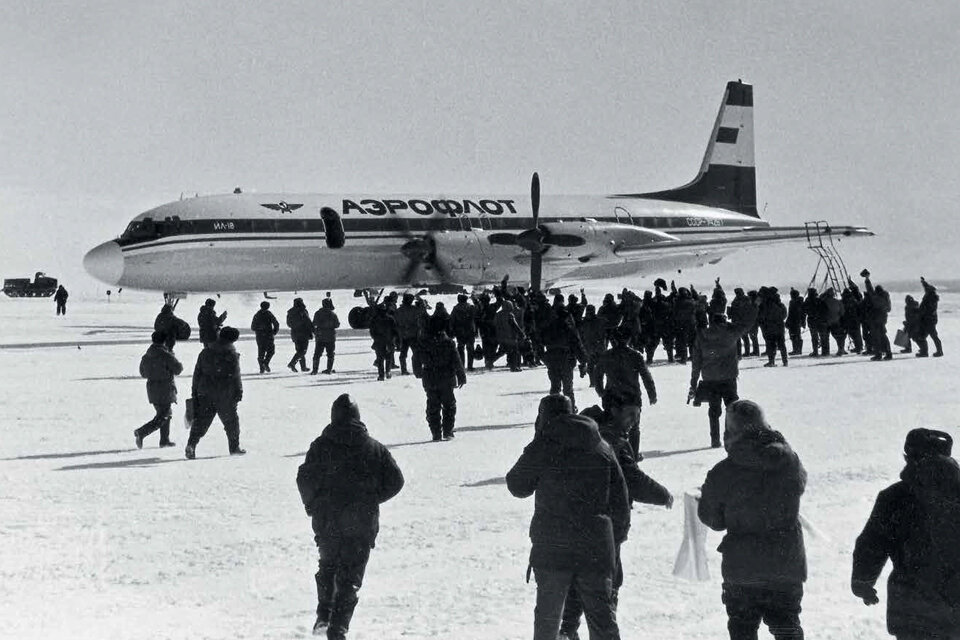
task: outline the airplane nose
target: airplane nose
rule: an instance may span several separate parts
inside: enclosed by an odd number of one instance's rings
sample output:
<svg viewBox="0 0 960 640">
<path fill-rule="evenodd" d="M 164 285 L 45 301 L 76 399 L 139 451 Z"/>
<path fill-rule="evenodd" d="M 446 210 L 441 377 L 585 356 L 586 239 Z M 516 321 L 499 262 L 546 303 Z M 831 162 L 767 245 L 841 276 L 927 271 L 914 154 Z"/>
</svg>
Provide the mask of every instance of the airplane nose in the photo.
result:
<svg viewBox="0 0 960 640">
<path fill-rule="evenodd" d="M 88 252 L 83 259 L 83 263 L 85 270 L 98 280 L 108 284 L 117 285 L 123 273 L 123 257 L 119 244 L 113 240 L 99 245 Z"/>
</svg>

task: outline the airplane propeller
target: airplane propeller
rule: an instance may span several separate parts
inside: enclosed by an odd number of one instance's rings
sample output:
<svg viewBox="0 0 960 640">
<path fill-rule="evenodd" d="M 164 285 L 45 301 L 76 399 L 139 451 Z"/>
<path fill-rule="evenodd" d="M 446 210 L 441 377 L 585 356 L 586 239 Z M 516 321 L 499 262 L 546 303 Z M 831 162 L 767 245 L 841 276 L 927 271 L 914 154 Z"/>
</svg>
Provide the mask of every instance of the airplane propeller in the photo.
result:
<svg viewBox="0 0 960 640">
<path fill-rule="evenodd" d="M 511 246 L 518 246 L 531 253 L 531 272 L 530 285 L 532 289 L 536 291 L 540 289 L 542 270 L 542 256 L 551 246 L 568 247 L 575 247 L 584 245 L 586 241 L 578 235 L 552 232 L 548 227 L 539 225 L 540 183 L 538 172 L 532 175 L 531 190 L 531 201 L 533 217 L 533 227 L 517 234 L 507 233 L 493 233 L 488 236 L 489 242 L 494 245 Z"/>
</svg>

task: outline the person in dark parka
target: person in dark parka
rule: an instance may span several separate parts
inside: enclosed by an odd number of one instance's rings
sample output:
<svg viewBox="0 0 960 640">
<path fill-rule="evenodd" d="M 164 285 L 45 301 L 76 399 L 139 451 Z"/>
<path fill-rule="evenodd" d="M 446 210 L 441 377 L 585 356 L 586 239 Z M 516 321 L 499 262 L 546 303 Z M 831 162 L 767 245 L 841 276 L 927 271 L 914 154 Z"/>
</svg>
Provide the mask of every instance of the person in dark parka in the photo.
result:
<svg viewBox="0 0 960 640">
<path fill-rule="evenodd" d="M 155 319 L 154 326 L 154 331 L 159 331 L 165 335 L 165 346 L 172 351 L 178 341 L 187 340 L 191 333 L 191 329 L 188 323 L 176 316 L 172 305 L 168 304 L 164 304 Z"/>
<path fill-rule="evenodd" d="M 415 348 L 426 312 L 423 306 L 414 304 L 416 298 L 410 293 L 403 293 L 402 302 L 394 314 L 399 338 L 398 346 L 401 375 L 408 375 L 407 361 L 410 350 Z"/>
<path fill-rule="evenodd" d="M 608 334 L 605 321 L 597 315 L 594 305 L 587 305 L 584 317 L 580 326 L 581 337 L 587 360 L 586 372 L 589 377 L 590 387 L 595 386 L 595 368 L 600 356 L 607 350 Z"/>
<path fill-rule="evenodd" d="M 806 327 L 806 315 L 804 311 L 803 300 L 798 290 L 791 288 L 787 316 L 785 324 L 791 341 L 791 350 L 788 355 L 802 355 L 803 351 L 803 346 L 802 329 Z"/>
<path fill-rule="evenodd" d="M 247 452 L 239 445 L 239 419 L 236 406 L 242 399 L 243 392 L 238 354 L 234 345 L 239 336 L 238 330 L 232 327 L 223 327 L 220 331 L 216 342 L 202 350 L 198 357 L 193 376 L 192 394 L 195 405 L 194 417 L 185 451 L 186 459 L 194 459 L 196 447 L 209 428 L 214 418 L 219 416 L 227 436 L 229 454 L 242 455 Z"/>
<path fill-rule="evenodd" d="M 764 339 L 768 361 L 764 366 L 771 367 L 776 366 L 775 358 L 778 351 L 781 357 L 782 366 L 788 366 L 788 358 L 784 336 L 785 321 L 788 313 L 780 298 L 778 291 L 775 287 L 763 289 L 764 293 L 758 315 L 758 322 Z"/>
<path fill-rule="evenodd" d="M 943 357 L 942 344 L 937 331 L 939 298 L 936 287 L 921 277 L 921 283 L 924 289 L 924 294 L 920 303 L 920 314 L 919 321 L 921 337 L 919 351 L 916 357 L 925 357 L 928 352 L 927 341 L 928 336 L 933 340 L 935 351 L 933 357 Z"/>
<path fill-rule="evenodd" d="M 851 585 L 852 592 L 869 606 L 880 602 L 874 587 L 888 559 L 892 561 L 893 569 L 889 576 L 887 590 L 887 631 L 900 640 L 943 640 L 960 638 L 960 548 L 957 544 L 957 532 L 960 528 L 960 467 L 951 456 L 952 438 L 945 432 L 928 429 L 914 429 L 908 433 L 904 447 L 906 464 L 900 475 L 901 480 L 880 492 L 867 522 L 855 545 Z"/>
<path fill-rule="evenodd" d="M 724 436 L 727 457 L 709 471 L 702 487 L 698 510 L 699 519 L 713 530 L 727 531 L 718 549 L 722 554 L 722 599 L 728 613 L 728 630 L 731 640 L 755 640 L 762 619 L 776 640 L 802 640 L 804 636 L 799 619 L 804 582 L 807 576 L 805 549 L 799 516 L 800 499 L 805 489 L 806 473 L 798 457 L 779 432 L 772 430 L 758 405 L 748 400 L 739 400 L 728 407 Z"/>
<path fill-rule="evenodd" d="M 251 323 L 251 329 L 255 335 L 258 352 L 257 359 L 260 373 L 270 372 L 269 364 L 275 353 L 275 337 L 280 327 L 278 320 L 270 310 L 270 303 L 266 301 L 261 301 L 259 310 L 255 313 Z"/>
<path fill-rule="evenodd" d="M 227 316 L 226 310 L 218 316 L 214 310 L 216 302 L 213 298 L 208 298 L 200 309 L 198 314 L 199 338 L 204 347 L 210 346 L 215 343 L 220 329 Z"/>
<path fill-rule="evenodd" d="M 688 401 L 697 398 L 695 405 L 703 401 L 708 401 L 708 417 L 710 429 L 711 446 L 718 449 L 721 445 L 720 432 L 720 418 L 723 413 L 723 407 L 728 406 L 739 398 L 737 384 L 739 372 L 738 357 L 739 342 L 749 329 L 748 325 L 727 322 L 724 316 L 719 314 L 712 317 L 710 326 L 699 331 L 692 351 L 690 389 L 688 393 Z"/>
<path fill-rule="evenodd" d="M 745 294 L 743 289 L 739 287 L 735 289 L 735 296 L 730 305 L 728 314 L 730 319 L 733 324 L 742 326 L 748 328 L 752 326 L 756 321 L 759 310 L 750 298 Z M 745 332 L 742 338 L 742 344 L 738 342 L 737 349 L 737 357 L 740 358 L 745 355 L 749 356 L 751 347 L 749 336 Z"/>
<path fill-rule="evenodd" d="M 920 307 L 918 302 L 910 295 L 906 295 L 905 298 L 903 329 L 910 341 L 905 347 L 901 348 L 900 353 L 912 353 L 912 342 L 917 342 L 919 348 L 921 346 L 920 313 Z"/>
<path fill-rule="evenodd" d="M 829 335 L 826 322 L 826 310 L 816 289 L 809 287 L 802 307 L 807 320 L 807 325 L 809 329 L 812 349 L 809 357 L 819 357 L 824 349 L 829 355 Z"/>
<path fill-rule="evenodd" d="M 393 365 L 395 348 L 398 340 L 398 327 L 393 315 L 383 302 L 373 307 L 369 328 L 369 332 L 372 340 L 372 347 L 375 353 L 375 364 L 377 368 L 379 382 L 391 377 L 391 369 Z"/>
<path fill-rule="evenodd" d="M 861 353 L 863 349 L 861 306 L 862 297 L 859 292 L 859 288 L 855 286 L 850 287 L 848 281 L 848 286 L 844 288 L 841 298 L 844 308 L 842 319 L 843 328 L 846 334 L 853 342 L 852 353 Z"/>
<path fill-rule="evenodd" d="M 59 285 L 57 290 L 54 295 L 54 299 L 56 304 L 56 315 L 66 315 L 66 303 L 69 295 L 66 289 L 61 285 Z"/>
<path fill-rule="evenodd" d="M 326 367 L 322 373 L 330 375 L 333 371 L 333 366 L 335 359 L 336 331 L 340 326 L 340 321 L 334 310 L 334 304 L 332 298 L 328 297 L 322 301 L 321 306 L 313 316 L 313 329 L 316 341 L 312 361 L 311 375 L 317 375 L 321 357 L 326 351 Z"/>
<path fill-rule="evenodd" d="M 476 318 L 477 310 L 475 306 L 469 302 L 469 297 L 461 293 L 458 297 L 458 302 L 453 308 L 450 315 L 450 331 L 456 340 L 457 350 L 461 361 L 465 363 L 469 372 L 474 370 L 474 344 L 477 334 Z"/>
<path fill-rule="evenodd" d="M 288 368 L 295 373 L 297 372 L 296 366 L 299 362 L 300 371 L 304 372 L 308 371 L 306 360 L 306 354 L 309 348 L 309 343 L 313 338 L 313 325 L 303 299 L 298 297 L 294 299 L 292 307 L 287 311 L 286 324 L 290 331 L 290 337 L 295 347 L 295 352 L 288 364 Z"/>
<path fill-rule="evenodd" d="M 625 433 L 616 428 L 608 413 L 595 405 L 582 411 L 581 415 L 591 418 L 597 423 L 602 438 L 613 450 L 623 473 L 631 503 L 636 502 L 664 506 L 668 509 L 672 508 L 674 500 L 669 491 L 642 471 L 637 464 Z M 579 637 L 577 633 L 583 608 L 574 585 L 570 586 L 564 606 L 560 634 L 557 640 L 574 640 Z M 617 545 L 616 568 L 612 589 L 614 609 L 618 602 L 618 592 L 623 582 L 623 572 L 620 555 L 620 549 Z"/>
<path fill-rule="evenodd" d="M 576 412 L 576 401 L 573 386 L 573 374 L 578 362 L 585 363 L 586 359 L 584 348 L 575 324 L 567 309 L 562 306 L 556 309 L 553 319 L 540 333 L 545 350 L 543 360 L 546 365 L 550 386 L 550 394 L 562 392 L 569 398 Z"/>
<path fill-rule="evenodd" d="M 506 355 L 509 369 L 514 372 L 522 371 L 520 364 L 520 347 L 525 337 L 525 333 L 516 317 L 513 303 L 505 299 L 494 317 L 494 328 L 498 345 Z"/>
<path fill-rule="evenodd" d="M 433 316 L 428 323 L 428 333 L 419 343 L 413 354 L 413 371 L 415 376 L 421 380 L 426 394 L 426 417 L 433 441 L 448 440 L 454 437 L 456 410 L 456 400 L 453 388 L 459 388 L 466 384 L 466 375 L 455 345 L 447 335 L 445 330 L 448 323 L 446 318 Z"/>
<path fill-rule="evenodd" d="M 637 460 L 642 460 L 640 448 L 640 419 L 642 407 L 641 379 L 651 406 L 657 403 L 657 392 L 655 383 L 642 354 L 628 346 L 629 332 L 621 327 L 614 331 L 611 338 L 613 346 L 599 357 L 594 374 L 596 391 L 602 402 L 603 408 L 610 413 L 617 427 L 627 434 Z"/>
<path fill-rule="evenodd" d="M 865 269 L 860 273 L 865 280 L 865 298 L 869 303 L 867 321 L 870 326 L 870 330 L 874 352 L 871 361 L 892 360 L 891 344 L 887 333 L 887 326 L 888 316 L 892 308 L 889 293 L 881 286 L 874 287 L 870 279 L 870 272 Z"/>
<path fill-rule="evenodd" d="M 534 514 L 530 526 L 531 550 L 529 562 L 537 583 L 537 599 L 534 617 L 534 640 L 556 640 L 568 587 L 575 585 L 586 614 L 591 639 L 619 640 L 612 589 L 616 566 L 616 547 L 628 537 L 630 509 L 627 488 L 620 466 L 612 449 L 602 440 L 596 423 L 589 418 L 572 414 L 572 408 L 566 395 L 553 394 L 541 400 L 534 438 L 506 476 L 507 487 L 514 496 L 521 498 L 535 495 Z"/>
<path fill-rule="evenodd" d="M 171 447 L 176 444 L 170 440 L 171 405 L 177 402 L 177 391 L 174 378 L 182 372 L 183 367 L 169 348 L 165 346 L 166 337 L 162 332 L 154 331 L 152 335 L 152 343 L 141 359 L 139 370 L 141 376 L 147 379 L 146 386 L 148 401 L 155 409 L 156 414 L 154 418 L 134 431 L 135 442 L 138 449 L 142 448 L 144 439 L 155 431 L 160 430 L 160 447 Z"/>
<path fill-rule="evenodd" d="M 357 405 L 347 393 L 334 400 L 331 410 L 331 422 L 311 444 L 297 475 L 297 485 L 306 512 L 312 519 L 312 526 L 319 553 L 319 569 L 315 576 L 318 602 L 313 634 L 318 636 L 325 631 L 329 640 L 341 640 L 346 637 L 357 602 L 370 552 L 374 548 L 379 529 L 379 505 L 396 496 L 404 485 L 403 475 L 387 448 L 368 434 Z"/>
</svg>

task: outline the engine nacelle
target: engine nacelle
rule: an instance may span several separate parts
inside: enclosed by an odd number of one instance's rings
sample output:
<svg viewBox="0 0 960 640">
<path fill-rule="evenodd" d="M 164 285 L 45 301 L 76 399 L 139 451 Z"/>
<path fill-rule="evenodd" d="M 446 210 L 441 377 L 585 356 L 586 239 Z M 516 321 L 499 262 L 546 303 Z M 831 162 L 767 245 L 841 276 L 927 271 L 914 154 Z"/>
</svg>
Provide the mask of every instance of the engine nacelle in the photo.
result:
<svg viewBox="0 0 960 640">
<path fill-rule="evenodd" d="M 570 259 L 583 263 L 596 260 L 616 258 L 616 251 L 625 247 L 634 248 L 654 243 L 678 241 L 676 237 L 663 232 L 625 224 L 601 222 L 589 219 L 567 222 L 554 222 L 541 225 L 551 234 L 561 234 L 565 236 L 578 236 L 584 240 L 584 244 L 577 246 L 551 246 L 544 258 L 550 261 Z"/>
</svg>

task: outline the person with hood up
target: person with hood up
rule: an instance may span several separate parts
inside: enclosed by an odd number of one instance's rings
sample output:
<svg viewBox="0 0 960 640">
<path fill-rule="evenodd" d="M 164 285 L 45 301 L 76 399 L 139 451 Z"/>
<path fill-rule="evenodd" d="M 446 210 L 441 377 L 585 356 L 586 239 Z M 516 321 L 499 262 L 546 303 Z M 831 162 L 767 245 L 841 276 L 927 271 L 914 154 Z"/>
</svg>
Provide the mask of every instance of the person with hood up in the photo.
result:
<svg viewBox="0 0 960 640">
<path fill-rule="evenodd" d="M 234 346 L 240 332 L 232 327 L 223 327 L 214 343 L 202 350 L 198 357 L 193 375 L 192 392 L 194 403 L 194 417 L 185 451 L 186 459 L 194 459 L 196 447 L 207 432 L 214 418 L 219 416 L 227 436 L 229 454 L 242 455 L 246 453 L 239 445 L 239 419 L 236 406 L 242 399 L 243 392 L 238 354 Z"/>
<path fill-rule="evenodd" d="M 916 342 L 918 347 L 921 347 L 920 312 L 920 304 L 910 295 L 906 295 L 904 302 L 904 314 L 903 329 L 907 336 L 909 341 L 905 347 L 901 348 L 900 353 L 912 353 L 912 348 L 911 342 Z"/>
<path fill-rule="evenodd" d="M 594 405 L 582 411 L 581 415 L 591 418 L 597 423 L 601 437 L 612 449 L 622 470 L 628 491 L 628 496 L 630 503 L 636 502 L 661 506 L 671 509 L 674 501 L 673 497 L 667 489 L 640 470 L 625 434 L 617 429 L 607 413 L 600 407 Z M 575 586 L 571 584 L 564 606 L 561 625 L 558 640 L 575 640 L 579 639 L 578 630 L 583 607 Z M 612 598 L 615 611 L 618 604 L 618 592 L 623 582 L 623 570 L 621 562 L 619 545 L 616 551 L 616 569 L 612 586 Z"/>
<path fill-rule="evenodd" d="M 627 436 L 637 460 L 642 460 L 640 445 L 640 419 L 642 407 L 641 379 L 651 406 L 657 403 L 657 392 L 655 383 L 642 354 L 628 346 L 629 332 L 620 326 L 611 336 L 612 347 L 600 356 L 594 371 L 595 388 L 605 410 L 610 413 L 616 427 L 623 431 Z"/>
<path fill-rule="evenodd" d="M 290 330 L 290 337 L 295 347 L 295 352 L 287 366 L 292 372 L 297 373 L 296 366 L 299 362 L 300 372 L 307 372 L 306 355 L 309 348 L 309 343 L 313 338 L 313 328 L 308 311 L 302 298 L 294 298 L 292 307 L 287 311 L 286 324 Z"/>
<path fill-rule="evenodd" d="M 65 288 L 61 283 L 53 296 L 56 304 L 56 316 L 66 315 L 66 304 L 69 294 Z"/>
<path fill-rule="evenodd" d="M 578 361 L 582 364 L 586 363 L 586 356 L 582 342 L 574 322 L 566 308 L 562 306 L 555 310 L 554 319 L 540 331 L 545 349 L 543 360 L 547 368 L 551 394 L 562 393 L 569 398 L 575 412 L 576 402 L 573 384 L 573 373 Z"/>
<path fill-rule="evenodd" d="M 339 318 L 334 310 L 333 298 L 327 297 L 321 302 L 321 307 L 314 315 L 312 324 L 316 341 L 312 361 L 311 375 L 318 374 L 321 356 L 326 352 L 326 367 L 322 374 L 332 374 L 335 357 L 336 331 L 340 324 Z"/>
<path fill-rule="evenodd" d="M 414 375 L 421 380 L 426 394 L 426 417 L 433 441 L 448 440 L 454 438 L 456 411 L 457 407 L 454 388 L 461 388 L 467 381 L 463 366 L 454 343 L 446 333 L 448 322 L 446 318 L 434 315 L 428 322 L 426 335 L 422 339 L 414 351 L 412 364 Z"/>
<path fill-rule="evenodd" d="M 144 439 L 155 431 L 160 430 L 160 447 L 171 447 L 176 445 L 169 438 L 171 416 L 171 405 L 177 401 L 177 391 L 175 383 L 175 376 L 181 374 L 183 367 L 165 343 L 166 336 L 161 332 L 154 331 L 151 338 L 153 342 L 142 357 L 139 368 L 140 375 L 147 379 L 146 386 L 148 401 L 155 409 L 155 417 L 139 428 L 134 430 L 135 442 L 138 449 L 142 448 Z"/>
<path fill-rule="evenodd" d="M 738 287 L 734 289 L 735 297 L 731 303 L 728 311 L 730 320 L 734 324 L 749 328 L 756 320 L 759 310 L 753 303 L 751 299 L 747 296 L 742 288 Z M 737 350 L 737 357 L 741 359 L 744 355 L 749 356 L 751 347 L 749 337 L 745 332 L 742 338 L 742 344 L 738 341 Z"/>
<path fill-rule="evenodd" d="M 497 342 L 501 350 L 506 354 L 508 366 L 512 372 L 522 371 L 520 364 L 520 349 L 521 343 L 525 338 L 525 334 L 514 314 L 514 306 L 511 301 L 504 299 L 494 318 L 494 324 Z"/>
<path fill-rule="evenodd" d="M 715 531 L 727 531 L 718 549 L 722 555 L 722 599 L 728 615 L 728 630 L 731 640 L 755 640 L 762 619 L 776 640 L 802 640 L 804 636 L 799 617 L 807 571 L 805 550 L 799 515 L 800 499 L 804 491 L 807 475 L 798 457 L 781 434 L 770 427 L 761 408 L 750 400 L 739 400 L 728 406 L 723 443 L 728 455 L 709 471 L 702 487 L 698 510 L 699 520 Z"/>
<path fill-rule="evenodd" d="M 953 438 L 943 431 L 921 428 L 908 432 L 904 447 L 905 466 L 898 482 L 880 492 L 867 522 L 854 547 L 851 591 L 868 606 L 880 602 L 875 587 L 888 558 L 894 565 L 887 584 L 887 630 L 899 640 L 943 640 L 960 638 L 960 548 L 957 544 L 957 532 L 960 528 L 960 467 L 951 456 Z"/>
<path fill-rule="evenodd" d="M 803 346 L 802 329 L 806 327 L 806 316 L 804 311 L 803 300 L 799 291 L 791 287 L 789 304 L 787 314 L 786 323 L 786 328 L 789 333 L 791 344 L 790 356 L 802 355 L 803 351 Z"/>
<path fill-rule="evenodd" d="M 612 586 L 616 571 L 616 549 L 628 536 L 630 511 L 628 491 L 620 466 L 612 449 L 602 440 L 596 423 L 590 418 L 573 414 L 569 398 L 558 393 L 541 399 L 533 440 L 505 477 L 509 492 L 520 499 L 535 495 L 534 513 L 530 527 L 531 549 L 528 572 L 533 571 L 537 586 L 537 598 L 534 616 L 534 640 L 556 640 L 568 589 L 575 586 L 584 610 L 592 639 L 619 640 Z"/>
<path fill-rule="evenodd" d="M 708 416 L 710 428 L 711 446 L 718 449 L 721 445 L 720 434 L 720 419 L 724 406 L 728 406 L 738 399 L 737 381 L 739 373 L 738 343 L 749 329 L 749 325 L 727 322 L 725 316 L 718 314 L 712 317 L 710 326 L 699 331 L 692 351 L 690 388 L 688 394 L 688 401 L 696 399 L 695 406 L 704 401 L 708 401 Z"/>
<path fill-rule="evenodd" d="M 173 306 L 169 304 L 164 304 L 155 319 L 154 326 L 154 331 L 159 331 L 165 335 L 165 346 L 172 351 L 178 341 L 190 339 L 191 329 L 188 323 L 175 315 Z"/>
<path fill-rule="evenodd" d="M 357 603 L 370 553 L 379 532 L 379 505 L 396 496 L 404 486 L 404 477 L 388 449 L 370 436 L 361 418 L 358 406 L 348 394 L 341 394 L 331 406 L 331 422 L 311 444 L 297 475 L 297 486 L 306 512 L 312 519 L 312 526 L 319 554 L 319 567 L 315 577 L 317 592 L 317 617 L 313 627 L 313 635 L 325 634 L 329 640 L 342 640 L 346 637 Z"/>
<path fill-rule="evenodd" d="M 942 344 L 937 331 L 939 298 L 936 287 L 921 277 L 921 283 L 924 289 L 924 294 L 920 303 L 920 314 L 919 321 L 921 338 L 917 357 L 924 357 L 928 354 L 927 339 L 928 335 L 933 341 L 935 350 L 933 357 L 943 357 Z"/>
<path fill-rule="evenodd" d="M 456 341 L 457 349 L 461 362 L 465 363 L 468 371 L 474 371 L 474 343 L 477 336 L 477 328 L 476 324 L 477 310 L 475 306 L 469 302 L 469 297 L 465 294 L 458 294 L 458 302 L 453 308 L 450 315 L 450 330 Z"/>
<path fill-rule="evenodd" d="M 200 309 L 197 317 L 199 329 L 199 338 L 201 343 L 206 347 L 210 346 L 215 343 L 220 329 L 227 316 L 226 310 L 218 316 L 214 310 L 217 301 L 211 298 L 207 298 Z"/>
<path fill-rule="evenodd" d="M 261 301 L 259 310 L 255 313 L 251 323 L 251 329 L 254 333 L 258 350 L 257 359 L 260 374 L 271 371 L 269 365 L 275 353 L 275 337 L 280 328 L 278 320 L 270 310 L 270 303 L 266 301 Z"/>
</svg>

